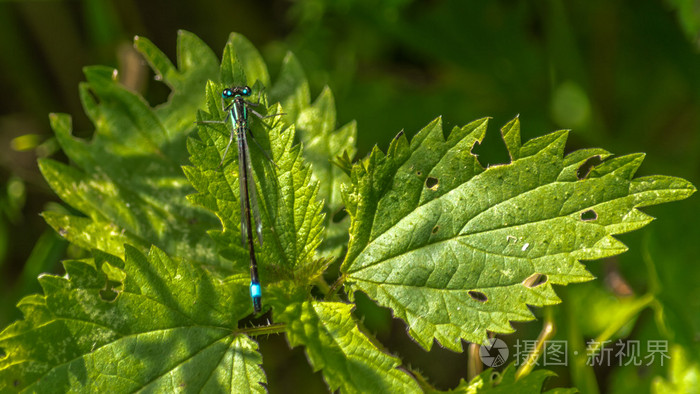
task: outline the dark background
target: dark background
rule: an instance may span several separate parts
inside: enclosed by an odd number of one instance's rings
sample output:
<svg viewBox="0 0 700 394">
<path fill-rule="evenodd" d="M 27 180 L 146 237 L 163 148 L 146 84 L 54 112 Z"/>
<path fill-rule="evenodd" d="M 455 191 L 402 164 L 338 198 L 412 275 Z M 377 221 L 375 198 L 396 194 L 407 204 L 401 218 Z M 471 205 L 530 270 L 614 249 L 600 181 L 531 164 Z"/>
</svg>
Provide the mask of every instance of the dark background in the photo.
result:
<svg viewBox="0 0 700 394">
<path fill-rule="evenodd" d="M 357 119 L 359 158 L 375 145 L 386 149 L 391 138 L 403 128 L 410 137 L 435 117 L 442 115 L 446 130 L 484 116 L 493 117 L 484 145 L 476 149 L 484 166 L 509 161 L 497 129 L 519 114 L 524 140 L 563 128 L 572 130 L 567 150 L 599 146 L 619 155 L 637 152 L 648 153 L 638 175 L 661 174 L 680 176 L 700 185 L 700 55 L 698 51 L 700 17 L 692 13 L 693 1 L 529 1 L 395 0 L 203 1 L 195 2 L 86 0 L 82 1 L 0 2 L 0 283 L 0 328 L 20 317 L 14 305 L 24 295 L 40 291 L 35 277 L 42 272 L 62 273 L 59 260 L 75 253 L 42 220 L 38 213 L 59 202 L 37 171 L 36 157 L 61 157 L 48 124 L 48 112 L 66 112 L 73 116 L 75 134 L 89 139 L 92 128 L 80 105 L 78 94 L 82 66 L 100 64 L 119 68 L 122 79 L 154 105 L 167 100 L 168 88 L 157 82 L 130 47 L 135 34 L 149 38 L 174 61 L 177 29 L 193 31 L 220 55 L 230 31 L 242 33 L 263 53 L 274 79 L 285 51 L 292 50 L 303 65 L 315 97 L 326 84 L 334 91 L 339 125 Z M 637 338 L 668 338 L 693 352 L 700 337 L 699 285 L 700 271 L 697 257 L 699 202 L 694 196 L 686 201 L 644 210 L 659 219 L 641 231 L 620 237 L 631 249 L 621 257 L 587 264 L 600 281 L 557 289 L 566 302 L 554 312 L 560 320 L 569 315 L 584 291 L 600 292 L 615 302 L 655 291 L 667 313 L 673 311 L 675 318 L 661 317 L 682 334 L 659 329 L 658 309 L 642 312 L 629 334 Z M 467 357 L 437 348 L 427 354 L 405 336 L 405 327 L 361 297 L 358 315 L 364 318 L 365 326 L 405 362 L 425 372 L 438 388 L 452 388 L 466 375 Z M 305 391 L 326 391 L 319 374 L 310 371 L 299 348 L 290 353 L 283 337 L 272 337 L 260 343 L 271 388 L 305 387 Z M 605 392 L 647 391 L 655 376 L 669 374 L 665 368 L 638 370 L 619 368 L 596 369 L 596 385 Z M 517 324 L 519 338 L 535 339 L 541 323 Z M 577 382 L 565 368 L 551 384 L 573 385 Z M 582 307 L 582 321 L 609 312 Z M 627 287 L 626 294 L 606 279 L 620 276 Z M 563 339 L 569 331 L 571 321 L 561 324 Z M 586 326 L 578 328 L 586 338 Z"/>
</svg>

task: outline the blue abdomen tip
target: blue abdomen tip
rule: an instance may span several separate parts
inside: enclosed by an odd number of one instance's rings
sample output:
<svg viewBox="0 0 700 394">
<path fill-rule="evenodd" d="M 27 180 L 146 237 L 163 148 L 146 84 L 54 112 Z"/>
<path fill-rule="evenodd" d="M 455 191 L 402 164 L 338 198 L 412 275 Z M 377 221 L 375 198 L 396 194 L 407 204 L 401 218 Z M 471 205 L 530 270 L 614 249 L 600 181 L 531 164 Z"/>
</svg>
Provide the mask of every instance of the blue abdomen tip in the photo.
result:
<svg viewBox="0 0 700 394">
<path fill-rule="evenodd" d="M 257 298 L 261 297 L 262 291 L 261 292 L 261 287 L 259 283 L 251 283 L 250 288 L 250 292 L 251 298 Z"/>
</svg>

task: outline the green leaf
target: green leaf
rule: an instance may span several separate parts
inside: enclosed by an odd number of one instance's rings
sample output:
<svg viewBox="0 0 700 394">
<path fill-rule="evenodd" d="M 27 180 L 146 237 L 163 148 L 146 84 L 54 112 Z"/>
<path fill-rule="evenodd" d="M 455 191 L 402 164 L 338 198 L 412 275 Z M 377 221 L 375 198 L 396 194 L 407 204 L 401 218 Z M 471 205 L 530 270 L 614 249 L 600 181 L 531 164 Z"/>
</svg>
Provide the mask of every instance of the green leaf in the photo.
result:
<svg viewBox="0 0 700 394">
<path fill-rule="evenodd" d="M 312 105 L 301 112 L 296 123 L 297 129 L 304 148 L 304 156 L 312 165 L 314 179 L 319 180 L 321 185 L 319 195 L 324 201 L 324 211 L 326 218 L 324 224 L 327 230 L 319 252 L 323 256 L 333 256 L 338 257 L 341 249 L 347 244 L 348 220 L 336 220 L 335 216 L 343 207 L 341 192 L 341 186 L 349 181 L 348 175 L 340 168 L 332 163 L 335 158 L 343 154 L 354 156 L 357 130 L 355 122 L 351 122 L 339 129 L 335 130 L 336 116 L 334 100 L 330 90 L 327 86 Z"/>
<path fill-rule="evenodd" d="M 357 130 L 354 121 L 336 130 L 336 112 L 333 96 L 329 88 L 324 89 L 311 107 L 309 89 L 307 80 L 297 59 L 290 52 L 285 58 L 277 81 L 269 93 L 272 100 L 280 102 L 287 119 L 295 122 L 297 133 L 304 147 L 303 153 L 305 158 L 311 165 L 313 179 L 320 182 L 319 196 L 324 202 L 323 211 L 325 215 L 324 226 L 326 230 L 323 242 L 319 248 L 318 254 L 325 257 L 338 257 L 342 249 L 347 243 L 347 232 L 350 220 L 344 220 L 339 213 L 342 209 L 341 185 L 350 181 L 346 173 L 332 163 L 342 154 L 354 156 Z"/>
<path fill-rule="evenodd" d="M 257 350 L 257 344 L 244 334 L 236 331 L 237 321 L 247 313 L 249 303 L 246 286 L 234 286 L 231 282 L 247 282 L 247 278 L 224 280 L 190 262 L 174 261 L 154 247 L 146 258 L 136 248 L 126 247 L 126 261 L 95 251 L 93 261 L 64 261 L 67 276 L 63 277 L 44 275 L 40 280 L 45 295 L 28 296 L 19 304 L 27 320 L 16 322 L 0 334 L 0 346 L 8 356 L 0 360 L 0 391 L 19 390 L 34 392 L 76 391 L 91 392 L 129 392 L 144 390 L 157 392 L 190 391 L 219 392 L 264 391 L 265 376 L 260 367 L 261 357 Z"/>
<path fill-rule="evenodd" d="M 651 392 L 655 394 L 678 393 L 691 393 L 696 392 L 700 386 L 700 363 L 692 362 L 686 351 L 683 347 L 676 345 L 671 348 L 669 375 L 667 380 L 657 376 L 652 383 Z"/>
<path fill-rule="evenodd" d="M 697 251 L 696 243 L 697 233 L 693 228 L 700 220 L 700 212 L 697 208 L 697 201 L 688 201 L 681 204 L 663 207 L 659 216 L 664 218 L 645 232 L 644 255 L 648 275 L 649 291 L 655 294 L 657 303 L 653 304 L 656 312 L 656 323 L 663 336 L 671 342 L 681 345 L 687 350 L 688 356 L 696 362 L 700 363 L 700 343 L 697 339 L 700 332 L 700 289 L 697 285 L 697 278 L 700 278 L 700 264 L 688 264 L 696 259 Z"/>
<path fill-rule="evenodd" d="M 55 227 L 61 234 L 87 248 L 99 248 L 112 254 L 123 255 L 123 240 L 144 240 L 133 244 L 144 245 L 155 244 L 172 253 L 197 261 L 218 264 L 219 259 L 205 231 L 216 224 L 214 218 L 203 210 L 192 207 L 184 197 L 193 191 L 183 176 L 180 166 L 186 162 L 185 136 L 194 129 L 195 114 L 203 99 L 202 87 L 207 79 L 216 74 L 217 61 L 210 49 L 191 33 L 180 32 L 178 42 L 179 69 L 175 69 L 166 57 L 146 39 L 137 38 L 135 45 L 155 68 L 158 76 L 173 90 L 169 101 L 153 109 L 143 98 L 119 84 L 116 71 L 105 67 L 87 67 L 85 71 L 88 82 L 81 84 L 80 93 L 86 112 L 96 126 L 95 134 L 89 143 L 72 136 L 70 116 L 58 114 L 51 115 L 51 123 L 61 147 L 77 167 L 69 167 L 48 159 L 40 161 L 40 169 L 49 184 L 63 200 L 89 217 L 90 223 L 79 217 L 63 218 L 62 223 L 73 222 L 71 226 Z M 91 237 L 84 232 L 87 228 L 99 231 Z"/>
<path fill-rule="evenodd" d="M 310 105 L 310 94 L 308 81 L 299 62 L 294 55 L 290 52 L 284 58 L 277 80 L 268 93 L 272 102 L 280 102 L 285 113 L 288 118 L 294 121 L 299 117 L 299 113 Z"/>
<path fill-rule="evenodd" d="M 411 142 L 400 133 L 385 154 L 375 149 L 367 160 L 350 167 L 357 130 L 353 122 L 336 130 L 335 103 L 328 88 L 311 105 L 308 83 L 297 60 L 288 54 L 274 87 L 260 53 L 243 36 L 231 34 L 220 67 L 212 51 L 192 34 L 179 33 L 177 67 L 148 40 L 137 37 L 135 44 L 163 82 L 173 90 L 167 102 L 155 107 L 119 83 L 116 71 L 106 67 L 87 67 L 80 93 L 86 113 L 95 124 L 95 136 L 88 142 L 73 137 L 68 115 L 52 115 L 52 126 L 72 166 L 46 159 L 40 162 L 41 171 L 59 196 L 85 216 L 48 212 L 43 216 L 63 237 L 92 252 L 93 259 L 65 262 L 65 277 L 46 275 L 40 279 L 45 294 L 27 297 L 19 304 L 26 317 L 0 333 L 0 390 L 53 391 L 264 391 L 265 376 L 256 344 L 248 335 L 286 331 L 291 346 L 303 345 L 313 368 L 321 371 L 331 391 L 420 391 L 413 377 L 399 368 L 400 360 L 387 354 L 362 331 L 351 315 L 352 305 L 311 300 L 311 282 L 325 272 L 330 256 L 339 256 L 351 232 L 341 273 L 350 293 L 362 290 L 410 324 L 410 334 L 428 349 L 433 340 L 458 351 L 462 339 L 480 341 L 487 331 L 510 332 L 510 321 L 532 319 L 528 305 L 550 305 L 559 301 L 551 285 L 585 281 L 592 277 L 579 261 L 614 255 L 626 249 L 613 235 L 641 228 L 652 219 L 635 208 L 685 198 L 696 190 L 687 181 L 661 176 L 632 179 L 644 155 L 615 158 L 601 149 L 588 149 L 563 156 L 566 133 L 558 132 L 521 144 L 518 120 L 505 126 L 502 133 L 513 163 L 484 169 L 469 151 L 484 138 L 486 119 L 477 121 L 444 135 L 439 119 L 423 129 Z M 223 121 L 220 95 L 222 87 L 247 84 L 260 94 L 256 112 L 283 117 L 249 118 L 251 158 L 263 225 L 264 245 L 257 250 L 265 304 L 281 324 L 238 330 L 239 320 L 250 313 L 248 251 L 241 245 L 237 155 L 234 147 L 219 167 L 232 132 L 225 124 L 200 124 L 196 138 L 194 120 Z M 535 371 L 517 383 L 537 391 L 549 371 Z M 580 170 L 594 156 L 604 160 L 583 177 Z M 333 220 L 345 204 L 352 221 Z M 497 387 L 514 383 L 512 369 Z"/>
<path fill-rule="evenodd" d="M 145 38 L 137 37 L 134 44 L 144 55 L 156 72 L 156 76 L 172 89 L 172 94 L 165 104 L 152 108 L 139 96 L 120 85 L 115 70 L 104 67 L 88 67 L 85 72 L 88 82 L 81 85 L 81 96 L 86 112 L 96 126 L 95 135 L 89 143 L 71 136 L 71 120 L 67 115 L 51 115 L 52 126 L 64 151 L 77 167 L 69 167 L 47 159 L 41 161 L 40 168 L 51 186 L 63 200 L 90 218 L 69 217 L 51 222 L 62 235 L 87 249 L 97 248 L 116 255 L 122 255 L 124 241 L 137 245 L 157 245 L 172 254 L 208 264 L 222 264 L 207 231 L 217 226 L 215 219 L 208 213 L 189 204 L 184 197 L 193 191 L 182 174 L 181 166 L 186 163 L 185 137 L 193 130 L 196 110 L 202 106 L 205 81 L 217 76 L 217 62 L 211 50 L 192 34 L 181 31 L 178 42 L 178 67 L 174 67 L 167 57 Z M 340 210 L 339 185 L 346 177 L 330 166 L 330 160 L 343 149 L 353 152 L 355 130 L 353 124 L 335 133 L 320 121 L 304 120 L 306 135 L 319 134 L 308 138 L 312 147 L 310 157 L 321 164 L 312 176 L 314 182 L 331 175 L 321 191 L 321 197 L 329 201 L 324 207 L 325 221 L 331 231 L 326 238 L 333 240 L 336 253 L 345 240 L 347 223 L 332 223 L 331 214 Z M 222 80 L 230 84 L 268 84 L 270 79 L 261 56 L 248 40 L 235 33 L 230 36 L 218 74 Z M 292 55 L 287 55 L 277 84 L 271 88 L 276 98 L 289 107 L 290 116 L 299 116 L 309 105 L 308 85 L 299 64 Z M 318 240 L 311 226 L 305 230 L 311 238 L 309 243 L 302 245 L 307 234 L 293 235 L 295 253 L 300 261 L 314 253 Z M 331 124 L 335 122 L 335 112 L 332 101 L 318 99 L 329 105 L 314 109 L 320 119 L 319 110 L 328 111 Z M 219 113 L 220 99 L 209 103 L 211 109 Z M 287 223 L 294 221 L 292 213 L 286 212 Z M 303 176 L 296 176 L 291 182 L 304 182 Z M 312 271 L 323 265 L 321 261 L 317 261 Z M 308 195 L 299 201 L 311 201 Z M 265 89 L 259 85 L 258 92 Z"/>
<path fill-rule="evenodd" d="M 475 377 L 468 383 L 462 381 L 458 387 L 448 392 L 453 393 L 510 393 L 517 392 L 538 393 L 542 392 L 542 387 L 546 379 L 552 376 L 556 376 L 556 373 L 548 370 L 538 369 L 516 381 L 515 375 L 516 371 L 514 363 L 510 363 L 500 374 L 489 368 Z M 552 390 L 547 391 L 547 393 L 574 393 L 578 390 L 557 388 Z"/>
<path fill-rule="evenodd" d="M 214 79 L 219 68 L 219 63 L 217 57 L 209 47 L 195 35 L 181 29 L 178 33 L 177 48 L 177 68 L 174 68 L 169 59 L 156 47 L 148 40 L 142 37 L 136 37 L 134 43 L 135 48 L 141 53 L 156 73 L 156 79 L 161 81 L 172 90 L 167 102 L 154 108 L 155 113 L 167 130 L 174 130 L 179 139 L 183 139 L 182 135 L 187 134 L 193 130 L 193 115 L 183 117 L 184 113 L 191 114 L 202 105 L 203 97 L 202 86 L 210 79 Z M 178 161 L 182 160 L 187 155 L 181 143 L 172 147 L 178 152 Z"/>
<path fill-rule="evenodd" d="M 312 179 L 311 170 L 302 157 L 299 145 L 294 145 L 294 127 L 285 127 L 278 117 L 261 120 L 254 116 L 249 116 L 249 146 L 263 228 L 263 246 L 256 249 L 263 287 L 282 280 L 293 280 L 292 285 L 302 288 L 321 273 L 325 266 L 323 261 L 315 260 L 314 253 L 321 240 L 323 215 L 321 211 L 321 203 L 317 201 L 319 182 Z M 195 165 L 183 167 L 187 177 L 199 193 L 190 196 L 191 202 L 210 210 L 218 216 L 223 227 L 222 231 L 211 231 L 212 237 L 217 241 L 225 256 L 234 261 L 242 272 L 246 272 L 249 263 L 247 246 L 241 244 L 240 221 L 240 205 L 237 151 L 234 146 L 228 153 L 223 164 L 219 166 L 231 133 L 228 124 L 209 123 L 200 125 L 199 139 L 189 139 L 190 161 Z M 209 112 L 200 112 L 200 121 L 219 121 L 225 118 L 221 106 L 220 93 L 223 86 L 211 82 L 207 87 L 207 102 Z M 258 108 L 263 114 L 279 113 L 280 107 Z M 266 155 L 275 163 L 270 162 Z"/>
<path fill-rule="evenodd" d="M 352 221 L 349 250 L 341 269 L 350 293 L 361 290 L 408 323 L 410 335 L 425 348 L 430 348 L 434 339 L 444 346 L 459 352 L 462 340 L 481 342 L 489 331 L 503 333 L 513 332 L 510 321 L 524 321 L 533 319 L 527 305 L 542 306 L 560 302 L 551 285 L 585 281 L 593 278 L 580 262 L 619 254 L 627 248 L 612 236 L 638 229 L 653 219 L 635 208 L 686 198 L 696 190 L 690 183 L 678 178 L 655 176 L 632 179 L 644 156 L 638 154 L 605 160 L 582 179 L 577 178 L 578 169 L 593 157 L 608 155 L 593 149 L 563 157 L 567 133 L 557 131 L 521 145 L 517 118 L 503 128 L 503 136 L 513 161 L 509 164 L 483 169 L 470 151 L 474 144 L 481 141 L 487 128 L 485 118 L 455 129 L 445 139 L 439 118 L 419 132 L 410 143 L 402 134 L 392 142 L 386 155 L 375 148 L 366 166 L 358 163 L 352 169 L 352 185 L 346 188 L 344 196 Z M 532 287 L 527 279 L 541 276 L 544 282 Z"/>
<path fill-rule="evenodd" d="M 120 231 L 116 225 L 103 221 L 94 221 L 89 218 L 70 215 L 56 212 L 47 211 L 42 213 L 42 216 L 51 227 L 73 244 L 87 250 L 94 248 L 99 250 L 112 251 L 119 256 L 123 256 L 124 252 L 124 245 L 129 244 L 133 246 L 139 246 L 143 250 L 148 249 L 149 245 L 145 241 L 125 232 Z"/>
<path fill-rule="evenodd" d="M 700 16 L 698 13 L 697 3 L 691 0 L 669 0 L 667 5 L 676 10 L 678 21 L 689 41 L 697 46 L 697 41 L 700 34 Z"/>
<path fill-rule="evenodd" d="M 227 86 L 254 85 L 258 82 L 265 86 L 269 86 L 270 80 L 266 64 L 257 50 L 246 38 L 237 33 L 231 33 L 226 45 L 221 65 L 220 78 L 221 82 Z"/>
<path fill-rule="evenodd" d="M 400 364 L 399 360 L 381 351 L 360 331 L 351 314 L 352 306 L 343 303 L 321 302 L 302 302 L 288 305 L 276 318 L 287 324 L 287 335 L 291 346 L 304 345 L 308 359 L 315 371 L 321 370 L 330 390 L 334 392 L 338 390 L 344 393 L 397 392 L 404 393 L 421 391 L 417 383 L 411 376 L 397 368 Z"/>
<path fill-rule="evenodd" d="M 568 294 L 564 301 L 569 301 L 569 305 L 575 312 L 573 319 L 583 338 L 597 338 L 604 333 L 613 335 L 611 336 L 605 335 L 605 340 L 615 340 L 629 336 L 630 332 L 634 327 L 640 313 L 648 307 L 652 298 L 648 295 L 639 297 L 633 295 L 617 296 L 608 289 L 603 281 L 594 281 L 567 289 Z M 608 332 L 612 328 L 618 328 L 618 332 Z"/>
</svg>

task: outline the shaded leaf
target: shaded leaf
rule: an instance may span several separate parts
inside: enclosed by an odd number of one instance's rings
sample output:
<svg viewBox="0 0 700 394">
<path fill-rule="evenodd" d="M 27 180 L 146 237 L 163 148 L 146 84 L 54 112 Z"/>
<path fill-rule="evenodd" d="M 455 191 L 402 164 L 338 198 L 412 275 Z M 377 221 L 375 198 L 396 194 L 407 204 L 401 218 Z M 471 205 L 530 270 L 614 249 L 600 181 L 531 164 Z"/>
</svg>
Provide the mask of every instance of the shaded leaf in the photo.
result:
<svg viewBox="0 0 700 394">
<path fill-rule="evenodd" d="M 235 86 L 246 85 L 253 86 L 258 82 L 265 86 L 269 86 L 270 79 L 266 64 L 257 50 L 245 37 L 237 33 L 231 33 L 225 47 L 221 65 L 220 76 L 220 81 L 227 86 Z"/>
<path fill-rule="evenodd" d="M 700 366 L 697 362 L 693 362 L 683 347 L 675 345 L 671 350 L 668 379 L 657 377 L 653 380 L 651 392 L 656 394 L 675 393 L 691 393 L 696 392 L 700 386 Z"/>
<path fill-rule="evenodd" d="M 653 225 L 645 235 L 645 251 L 644 258 L 648 274 L 649 290 L 657 297 L 654 306 L 657 313 L 656 323 L 661 333 L 673 343 L 683 346 L 687 351 L 687 356 L 695 362 L 700 364 L 700 293 L 700 289 L 697 285 L 700 274 L 700 265 L 694 263 L 697 254 L 695 225 L 700 219 L 700 210 L 696 209 L 697 202 L 690 201 L 665 207 L 659 214 L 663 219 Z"/>
<path fill-rule="evenodd" d="M 269 95 L 272 102 L 280 102 L 287 117 L 293 122 L 297 120 L 301 111 L 310 105 L 310 96 L 309 85 L 300 63 L 290 51 L 285 57 L 275 84 L 270 88 Z"/>
<path fill-rule="evenodd" d="M 538 369 L 523 377 L 516 381 L 515 376 L 516 370 L 515 366 L 512 362 L 500 374 L 491 369 L 487 369 L 475 377 L 468 383 L 462 381 L 458 387 L 448 392 L 453 393 L 511 393 L 515 392 L 538 393 L 542 392 L 542 387 L 546 379 L 552 376 L 557 376 L 554 372 L 548 370 Z M 575 389 L 570 389 L 558 388 L 547 391 L 547 393 L 574 393 L 579 392 Z"/>
<path fill-rule="evenodd" d="M 288 305 L 286 309 L 276 317 L 287 324 L 287 335 L 291 346 L 304 345 L 307 356 L 314 370 L 321 370 L 331 391 L 339 390 L 344 393 L 393 392 L 421 392 L 420 388 L 415 380 L 405 372 L 396 368 L 401 364 L 399 360 L 379 350 L 358 328 L 351 314 L 352 306 L 342 303 L 320 302 L 305 302 Z"/>
<path fill-rule="evenodd" d="M 119 392 L 146 390 L 159 392 L 190 391 L 241 392 L 250 390 L 262 392 L 265 377 L 259 365 L 262 360 L 255 343 L 244 334 L 236 332 L 237 321 L 247 313 L 248 307 L 246 285 L 232 286 L 236 279 L 224 280 L 191 263 L 174 261 L 154 247 L 147 257 L 134 248 L 126 246 L 126 261 L 95 251 L 93 261 L 65 261 L 66 277 L 46 275 L 40 279 L 45 295 L 26 297 L 19 305 L 27 319 L 13 324 L 0 334 L 0 346 L 9 356 L 0 360 L 0 390 Z"/>
<path fill-rule="evenodd" d="M 340 168 L 333 164 L 336 157 L 343 154 L 354 156 L 357 130 L 355 122 L 351 122 L 339 129 L 335 130 L 336 116 L 334 100 L 330 90 L 327 86 L 312 105 L 301 112 L 296 123 L 300 138 L 304 146 L 304 156 L 311 163 L 315 180 L 322 180 L 319 195 L 324 201 L 324 211 L 326 215 L 325 225 L 327 229 L 325 239 L 319 251 L 322 256 L 330 256 L 339 257 L 340 251 L 347 243 L 347 232 L 349 225 L 349 220 L 338 220 L 336 215 L 343 206 L 341 191 L 341 186 L 349 181 L 347 174 Z"/>
<path fill-rule="evenodd" d="M 147 241 L 134 244 L 155 244 L 170 252 L 196 261 L 218 264 L 219 260 L 205 231 L 215 225 L 214 218 L 202 210 L 192 207 L 184 197 L 193 191 L 182 174 L 180 167 L 186 160 L 184 137 L 194 129 L 194 116 L 203 99 L 202 87 L 207 79 L 216 74 L 217 61 L 210 49 L 191 33 L 180 32 L 178 39 L 179 68 L 175 69 L 167 58 L 146 39 L 137 38 L 135 45 L 155 68 L 162 81 L 173 89 L 169 101 L 153 109 L 143 98 L 119 84 L 117 71 L 104 67 L 89 67 L 85 69 L 86 83 L 81 84 L 81 97 L 86 112 L 95 125 L 95 134 L 89 143 L 72 136 L 70 116 L 57 114 L 51 116 L 51 123 L 62 149 L 77 167 L 69 167 L 47 159 L 40 162 L 40 168 L 48 183 L 64 201 L 85 214 L 94 222 L 92 229 L 116 227 L 111 235 L 118 234 L 114 242 L 104 242 L 111 236 L 103 231 L 94 237 L 86 237 L 82 231 L 90 224 L 79 218 L 65 218 L 69 221 L 82 222 L 81 226 L 67 226 L 57 230 L 69 239 L 82 240 L 81 246 L 88 248 L 111 248 L 104 251 L 120 255 L 122 248 L 120 236 Z"/>
<path fill-rule="evenodd" d="M 306 160 L 310 163 L 314 179 L 320 181 L 319 197 L 324 200 L 323 211 L 326 215 L 324 223 L 325 235 L 318 252 L 322 257 L 339 257 L 341 250 L 347 243 L 347 231 L 350 220 L 343 220 L 342 215 L 337 215 L 343 207 L 340 186 L 349 181 L 348 175 L 332 163 L 342 154 L 354 156 L 357 130 L 354 121 L 336 130 L 336 113 L 334 100 L 330 89 L 326 87 L 313 104 L 309 105 L 310 97 L 307 79 L 297 59 L 290 52 L 285 58 L 277 81 L 269 93 L 274 101 L 280 101 L 287 119 L 295 122 L 297 133 L 304 147 L 303 153 Z"/>
</svg>

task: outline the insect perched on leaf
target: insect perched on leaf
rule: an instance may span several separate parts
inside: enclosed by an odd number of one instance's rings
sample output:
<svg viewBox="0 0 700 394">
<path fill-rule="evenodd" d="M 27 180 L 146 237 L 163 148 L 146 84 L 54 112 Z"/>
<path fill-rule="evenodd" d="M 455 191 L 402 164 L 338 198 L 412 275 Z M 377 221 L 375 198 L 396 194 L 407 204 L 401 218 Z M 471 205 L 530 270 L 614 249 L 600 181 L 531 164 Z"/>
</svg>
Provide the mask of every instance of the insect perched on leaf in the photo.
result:
<svg viewBox="0 0 700 394">
<path fill-rule="evenodd" d="M 245 98 L 251 96 L 252 90 L 247 86 L 236 86 L 231 88 L 225 88 L 221 93 L 223 110 L 227 113 L 225 119 L 221 121 L 202 121 L 197 123 L 230 124 L 231 128 L 229 141 L 224 151 L 219 167 L 222 165 L 235 135 L 238 145 L 239 183 L 240 187 L 241 233 L 243 245 L 248 247 L 250 258 L 250 272 L 251 278 L 250 291 L 255 313 L 261 312 L 262 306 L 262 291 L 259 279 L 254 247 L 253 233 L 251 223 L 251 210 L 255 223 L 255 230 L 259 244 L 262 246 L 262 224 L 256 194 L 256 187 L 254 182 L 249 150 L 245 131 L 250 131 L 248 127 L 248 112 L 251 112 L 261 119 L 283 115 L 285 113 L 280 113 L 264 116 L 249 107 L 259 106 L 259 103 L 248 102 Z M 267 158 L 274 164 L 271 158 L 260 148 Z M 257 143 L 251 134 L 253 141 Z"/>
</svg>

